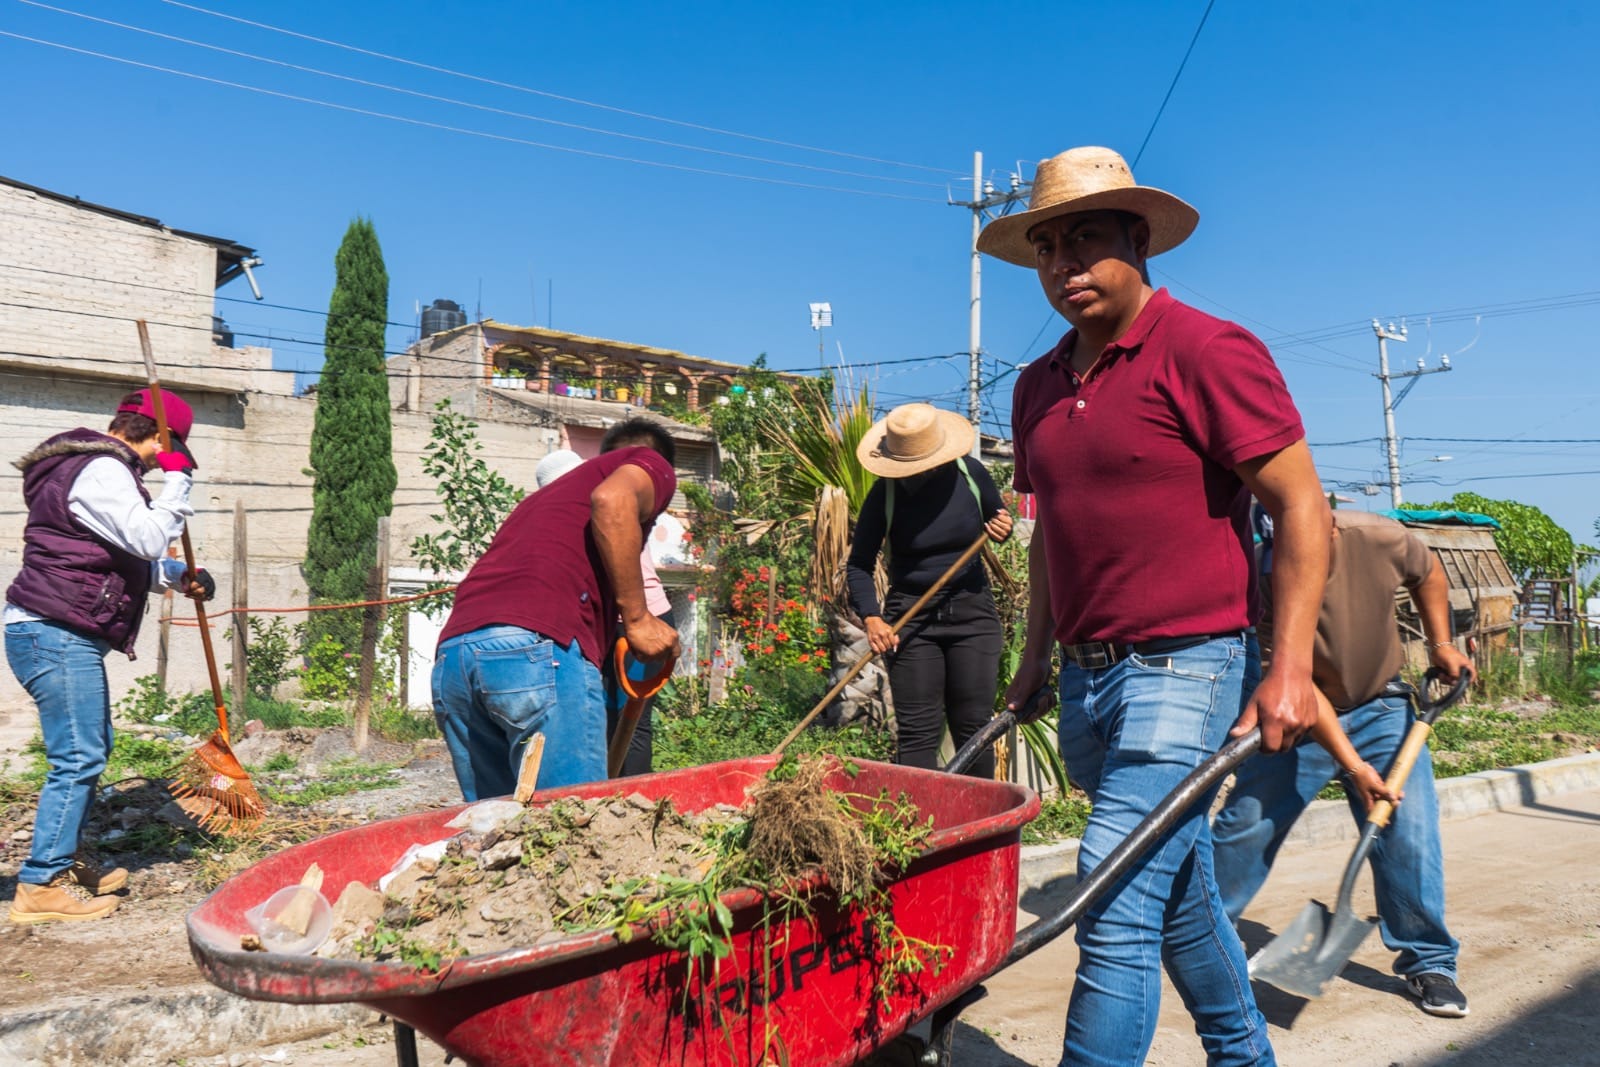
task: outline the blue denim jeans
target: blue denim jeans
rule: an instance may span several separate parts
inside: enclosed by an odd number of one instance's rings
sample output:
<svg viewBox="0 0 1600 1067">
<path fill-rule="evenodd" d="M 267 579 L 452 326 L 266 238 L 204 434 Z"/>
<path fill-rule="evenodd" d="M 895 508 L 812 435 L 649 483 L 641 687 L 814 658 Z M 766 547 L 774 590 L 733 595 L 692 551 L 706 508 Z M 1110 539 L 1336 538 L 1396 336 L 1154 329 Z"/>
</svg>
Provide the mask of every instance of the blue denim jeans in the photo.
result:
<svg viewBox="0 0 1600 1067">
<path fill-rule="evenodd" d="M 103 657 L 111 650 L 107 642 L 85 637 L 55 622 L 40 620 L 6 625 L 6 658 L 15 677 L 31 696 L 38 708 L 45 751 L 50 768 L 39 798 L 30 855 L 20 868 L 19 882 L 42 886 L 71 866 L 100 774 L 105 768 L 113 742 L 109 696 Z"/>
<path fill-rule="evenodd" d="M 576 640 L 565 649 L 539 634 L 519 627 L 496 625 L 449 638 L 439 646 L 432 675 L 434 713 L 449 749 L 458 782 L 468 802 L 513 793 L 526 742 L 536 733 L 544 734 L 545 745 L 537 781 L 539 789 L 606 779 L 606 714 L 600 670 L 585 659 Z"/>
<path fill-rule="evenodd" d="M 1370 857 L 1382 940 L 1395 953 L 1394 972 L 1407 976 L 1430 972 L 1455 978 L 1458 945 L 1444 922 L 1445 895 L 1438 809 L 1430 752 L 1424 746 L 1404 788 L 1404 797 L 1386 830 L 1377 837 Z M 1252 760 L 1239 770 L 1236 783 L 1213 823 L 1216 874 L 1226 912 L 1235 923 L 1265 880 L 1281 844 L 1299 815 L 1338 771 L 1335 762 L 1322 746 L 1307 740 L 1286 753 Z M 1360 757 L 1385 774 L 1414 718 L 1407 701 L 1401 698 L 1378 698 L 1341 715 L 1340 722 Z M 1348 802 L 1359 827 L 1366 821 L 1359 799 L 1351 795 Z"/>
<path fill-rule="evenodd" d="M 1210 1065 L 1274 1065 L 1265 1019 L 1254 1001 L 1242 946 L 1222 907 L 1214 879 L 1206 800 L 1196 804 L 1076 925 L 1079 963 L 1068 1010 L 1062 1065 L 1142 1065 L 1157 1027 L 1163 963 L 1195 1023 Z M 1089 794 L 1093 807 L 1079 852 L 1079 877 L 1093 870 L 1182 779 L 1223 745 L 1260 673 L 1254 638 L 1240 637 L 1218 639 L 1160 656 L 1134 656 L 1101 670 L 1086 670 L 1069 663 L 1062 670 L 1060 750 L 1072 780 Z"/>
</svg>

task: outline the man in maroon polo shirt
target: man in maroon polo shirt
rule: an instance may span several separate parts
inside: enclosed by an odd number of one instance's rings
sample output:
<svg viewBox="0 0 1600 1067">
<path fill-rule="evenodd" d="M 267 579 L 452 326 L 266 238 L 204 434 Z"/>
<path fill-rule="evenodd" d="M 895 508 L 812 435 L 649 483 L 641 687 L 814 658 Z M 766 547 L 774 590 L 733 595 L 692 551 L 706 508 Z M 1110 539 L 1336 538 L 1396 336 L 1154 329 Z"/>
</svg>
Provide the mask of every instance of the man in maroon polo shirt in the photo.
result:
<svg viewBox="0 0 1600 1067">
<path fill-rule="evenodd" d="M 647 418 L 632 418 L 612 426 L 602 444 L 603 452 L 519 503 L 458 588 L 449 620 L 441 634 L 432 680 L 435 713 L 449 749 L 457 778 L 467 801 L 513 792 L 525 744 L 536 732 L 545 735 L 545 747 L 537 781 L 540 789 L 606 778 L 606 711 L 599 664 L 608 652 L 618 615 L 634 657 L 647 661 L 678 654 L 677 631 L 648 613 L 640 564 L 645 533 L 669 503 L 676 488 L 673 442 L 663 427 Z"/>
<path fill-rule="evenodd" d="M 1149 286 L 1146 259 L 1181 244 L 1199 221 L 1194 209 L 1169 193 L 1137 185 L 1121 156 L 1105 148 L 1079 148 L 1039 164 L 1028 211 L 992 222 L 980 235 L 979 250 L 1036 270 L 1049 302 L 1074 327 L 1051 352 L 1020 374 L 1012 403 L 1017 490 L 1034 493 L 1040 511 L 1029 552 L 1031 593 L 1027 643 L 1006 702 L 1014 709 L 1047 680 L 1054 645 L 1062 649 L 1060 747 L 1068 772 L 1094 803 L 1079 855 L 1080 875 L 1089 873 L 1191 770 L 1235 735 L 1260 725 L 1266 753 L 1288 748 L 1317 718 L 1311 675 L 1312 642 L 1326 571 L 1330 520 L 1296 409 L 1266 348 L 1246 330 L 1188 307 Z M 1068 1011 L 1063 1064 L 1142 1064 L 1156 1028 L 1162 963 L 1185 1000 L 1212 1065 L 1274 1064 L 1265 1024 L 1251 993 L 1243 950 L 1222 908 L 1215 881 L 1205 803 L 1199 803 L 1075 928 L 1081 959 Z M 1283 652 L 1262 680 L 1251 624 L 1253 574 L 1248 512 L 1251 491 L 1264 503 L 1283 535 L 1274 582 Z"/>
</svg>

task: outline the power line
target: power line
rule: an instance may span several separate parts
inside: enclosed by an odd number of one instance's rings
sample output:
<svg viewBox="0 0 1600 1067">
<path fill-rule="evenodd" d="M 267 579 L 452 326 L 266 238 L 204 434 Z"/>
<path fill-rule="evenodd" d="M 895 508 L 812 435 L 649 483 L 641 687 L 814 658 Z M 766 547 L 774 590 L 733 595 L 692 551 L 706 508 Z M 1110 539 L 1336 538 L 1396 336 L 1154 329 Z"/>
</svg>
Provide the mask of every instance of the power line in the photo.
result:
<svg viewBox="0 0 1600 1067">
<path fill-rule="evenodd" d="M 1455 437 L 1421 436 L 1407 436 L 1405 440 L 1447 443 L 1543 444 L 1600 444 L 1600 438 L 1553 438 L 1545 439 L 1521 438 Z"/>
<path fill-rule="evenodd" d="M 1215 0 L 1208 0 L 1207 6 L 1178 67 L 1156 114 L 1135 157 L 1133 167 L 1137 166 L 1173 93 L 1204 26 L 1214 5 Z"/>
<path fill-rule="evenodd" d="M 879 175 L 774 159 L 605 129 L 433 94 L 320 69 L 179 36 L 46 4 L 38 0 L 17 0 L 22 4 L 164 40 L 349 83 L 421 99 L 578 131 L 688 151 L 705 153 L 744 161 L 863 179 L 944 189 L 943 183 Z"/>
<path fill-rule="evenodd" d="M 7 31 L 0 29 L 0 36 L 166 74 L 343 112 L 425 128 L 615 162 L 624 162 L 700 175 L 727 178 L 788 187 L 849 194 L 922 203 L 945 203 L 941 200 L 880 191 L 857 189 L 716 170 L 553 144 L 352 106 L 177 69 Z"/>
<path fill-rule="evenodd" d="M 632 117 L 725 136 L 878 164 L 908 168 L 946 175 L 963 176 L 962 172 L 830 149 L 719 128 L 618 107 L 454 70 L 311 35 L 174 0 L 162 0 L 171 6 L 367 56 L 496 87 Z"/>
<path fill-rule="evenodd" d="M 1169 281 L 1235 317 L 1284 336 L 1294 338 L 1301 343 L 1311 344 L 1346 362 L 1339 364 L 1316 360 L 1309 357 L 1292 357 L 1277 355 L 1276 358 L 1287 358 L 1293 361 L 1328 366 L 1335 369 L 1366 370 L 1366 364 L 1356 358 L 1312 341 L 1301 340 L 1299 336 L 1282 330 L 1278 327 L 1240 312 L 1195 289 L 1163 269 L 1152 267 L 1153 271 L 1160 274 Z M 1262 341 L 1275 351 L 1288 346 L 1265 341 Z"/>
</svg>

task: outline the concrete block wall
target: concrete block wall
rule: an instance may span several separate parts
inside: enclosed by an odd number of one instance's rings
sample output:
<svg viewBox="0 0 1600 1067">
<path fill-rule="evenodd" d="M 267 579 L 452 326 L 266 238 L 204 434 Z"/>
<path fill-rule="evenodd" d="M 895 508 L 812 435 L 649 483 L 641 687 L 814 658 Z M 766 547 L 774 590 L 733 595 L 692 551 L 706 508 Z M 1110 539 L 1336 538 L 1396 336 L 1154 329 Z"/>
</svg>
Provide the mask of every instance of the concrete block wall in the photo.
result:
<svg viewBox="0 0 1600 1067">
<path fill-rule="evenodd" d="M 217 256 L 214 246 L 161 229 L 79 207 L 0 182 L 0 226 L 6 232 L 0 266 L 0 349 L 52 359 L 102 359 L 139 366 L 138 340 L 128 318 L 147 318 L 159 364 L 195 366 L 206 362 L 212 348 L 212 315 Z"/>
<path fill-rule="evenodd" d="M 247 515 L 249 602 L 256 607 L 294 607 L 308 603 L 301 566 L 312 507 L 311 479 L 305 474 L 315 410 L 315 398 L 243 392 L 236 395 L 195 394 L 196 426 L 191 436 L 199 462 L 190 535 L 199 561 L 218 581 L 218 596 L 210 607 L 217 612 L 231 606 L 235 502 L 243 502 Z M 123 387 L 112 383 L 30 379 L 0 372 L 0 508 L 0 588 L 10 584 L 20 563 L 25 512 L 21 497 L 21 476 L 9 463 L 49 435 L 80 425 L 103 429 Z M 394 458 L 399 476 L 391 527 L 391 560 L 395 569 L 415 566 L 408 547 L 416 535 L 439 530 L 430 517 L 442 510 L 432 483 L 420 466 L 432 426 L 428 413 L 393 413 Z M 556 431 L 484 422 L 478 430 L 485 461 L 514 484 L 532 491 L 536 461 L 556 446 Z M 114 701 L 127 691 L 136 677 L 155 672 L 160 601 L 152 596 L 133 663 L 115 652 L 106 661 Z M 170 648 L 169 686 L 177 692 L 204 690 L 208 684 L 200 639 L 194 626 L 174 625 Z M 0 670 L 0 706 L 26 705 L 29 699 L 8 670 Z M 221 664 L 230 657 L 225 618 L 212 625 L 213 642 Z M 193 620 L 193 610 L 186 601 L 176 604 L 175 617 Z M 159 472 L 147 478 L 152 490 L 159 492 Z M 288 615 L 290 623 L 302 622 L 304 615 Z"/>
</svg>

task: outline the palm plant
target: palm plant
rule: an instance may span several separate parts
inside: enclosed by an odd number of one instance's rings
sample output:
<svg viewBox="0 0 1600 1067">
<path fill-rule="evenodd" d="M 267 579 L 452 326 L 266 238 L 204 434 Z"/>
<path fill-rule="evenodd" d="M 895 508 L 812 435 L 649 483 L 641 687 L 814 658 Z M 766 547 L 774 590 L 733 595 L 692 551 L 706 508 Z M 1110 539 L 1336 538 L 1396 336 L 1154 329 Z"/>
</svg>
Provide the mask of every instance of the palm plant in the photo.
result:
<svg viewBox="0 0 1600 1067">
<path fill-rule="evenodd" d="M 871 388 L 818 382 L 803 384 L 795 393 L 793 407 L 763 409 L 756 424 L 766 447 L 763 466 L 784 519 L 776 520 L 781 536 L 807 529 L 811 536 L 810 583 L 832 643 L 830 685 L 869 651 L 863 622 L 851 611 L 845 589 L 845 568 L 853 525 L 876 477 L 862 467 L 856 455 L 857 446 L 874 422 Z M 845 723 L 863 717 L 887 727 L 893 709 L 886 674 L 882 664 L 872 663 L 845 689 L 831 718 Z M 880 568 L 880 593 L 884 583 Z"/>
</svg>

